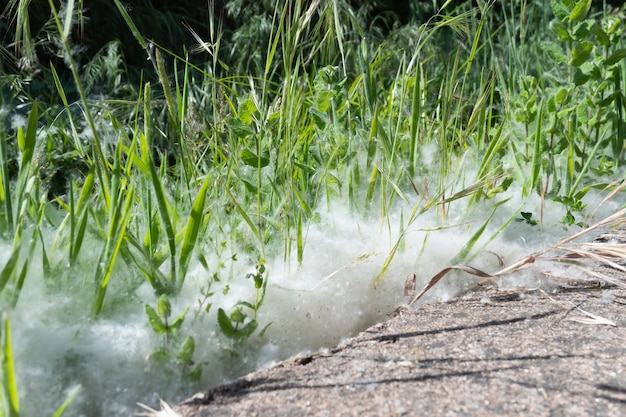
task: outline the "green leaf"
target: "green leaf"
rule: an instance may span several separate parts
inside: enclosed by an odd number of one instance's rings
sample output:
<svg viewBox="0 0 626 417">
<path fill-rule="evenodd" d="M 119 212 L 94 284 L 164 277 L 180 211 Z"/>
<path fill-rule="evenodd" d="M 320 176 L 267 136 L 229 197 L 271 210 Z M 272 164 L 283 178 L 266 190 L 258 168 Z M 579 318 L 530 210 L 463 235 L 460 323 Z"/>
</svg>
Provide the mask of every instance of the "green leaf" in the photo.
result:
<svg viewBox="0 0 626 417">
<path fill-rule="evenodd" d="M 184 321 L 186 315 L 190 307 L 186 307 L 184 311 L 173 320 L 169 327 L 169 332 L 174 333 L 178 332 Z"/>
<path fill-rule="evenodd" d="M 567 63 L 568 60 L 565 54 L 562 52 L 562 48 L 554 42 L 542 42 L 541 47 L 548 55 L 551 59 L 557 63 Z"/>
<path fill-rule="evenodd" d="M 564 21 L 569 18 L 570 13 L 568 8 L 564 3 L 563 1 L 559 0 L 551 0 L 551 7 L 554 14 L 560 21 Z"/>
<path fill-rule="evenodd" d="M 56 411 L 53 416 L 54 417 L 60 417 L 63 413 L 67 406 L 69 406 L 74 400 L 82 388 L 83 387 L 79 384 L 69 393 L 66 399 L 63 403 Z"/>
<path fill-rule="evenodd" d="M 520 212 L 522 219 L 518 219 L 521 221 L 525 221 L 528 224 L 533 225 L 533 226 L 538 224 L 538 222 L 532 218 L 533 216 L 534 215 L 530 212 Z"/>
<path fill-rule="evenodd" d="M 232 339 L 236 336 L 236 331 L 225 311 L 221 308 L 219 308 L 217 313 L 218 323 L 222 331 L 225 336 Z"/>
<path fill-rule="evenodd" d="M 169 206 L 161 179 L 158 173 L 153 159 L 148 152 L 148 165 L 150 172 L 150 177 L 158 204 L 159 212 L 162 221 L 166 232 L 171 262 L 170 269 L 170 277 L 171 283 L 176 284 L 176 241 L 174 229 L 172 223 L 172 218 L 170 217 Z"/>
<path fill-rule="evenodd" d="M 322 112 L 328 112 L 331 108 L 332 101 L 334 97 L 333 91 L 322 91 L 318 93 L 317 92 L 315 101 L 317 109 Z"/>
<path fill-rule="evenodd" d="M 196 382 L 200 380 L 202 373 L 202 367 L 200 366 L 198 366 L 189 372 L 188 376 L 191 381 L 195 381 Z"/>
<path fill-rule="evenodd" d="M 562 23 L 558 21 L 551 21 L 550 26 L 551 30 L 555 33 L 560 41 L 564 42 L 570 40 L 571 38 L 566 26 Z"/>
<path fill-rule="evenodd" d="M 180 284 L 181 286 L 185 277 L 193 250 L 195 246 L 196 242 L 203 219 L 203 214 L 208 186 L 209 184 L 209 177 L 208 175 L 194 201 L 190 215 L 185 228 L 185 233 L 180 253 L 179 266 L 179 272 L 181 277 Z"/>
<path fill-rule="evenodd" d="M 150 353 L 150 360 L 161 361 L 166 362 L 164 361 L 169 361 L 171 358 L 171 354 L 166 351 L 165 349 L 160 348 Z"/>
<path fill-rule="evenodd" d="M 594 33 L 597 41 L 599 45 L 606 47 L 609 47 L 611 42 L 610 43 L 610 38 L 608 34 L 600 27 L 596 26 Z"/>
<path fill-rule="evenodd" d="M 615 64 L 626 57 L 626 48 L 621 48 L 612 53 L 604 62 L 604 66 L 610 66 Z"/>
<path fill-rule="evenodd" d="M 148 46 L 146 41 L 142 36 L 140 31 L 139 31 L 127 12 L 126 5 L 120 0 L 114 0 L 116 6 L 119 12 L 122 16 L 126 24 L 129 28 L 134 36 L 141 45 L 143 49 L 148 50 Z"/>
<path fill-rule="evenodd" d="M 617 16 L 613 16 L 603 21 L 603 25 L 607 33 L 607 34 L 611 35 L 615 33 L 619 30 L 622 24 L 622 21 Z"/>
<path fill-rule="evenodd" d="M 35 101 L 29 116 L 26 133 L 24 136 L 22 129 L 18 129 L 18 145 L 22 154 L 22 166 L 25 166 L 30 163 L 34 154 L 37 133 L 38 111 L 38 106 L 37 101 Z"/>
<path fill-rule="evenodd" d="M 574 85 L 579 86 L 584 85 L 590 79 L 590 75 L 587 74 L 579 68 L 578 67 L 574 73 L 573 78 Z"/>
<path fill-rule="evenodd" d="M 571 12 L 569 16 L 569 21 L 572 22 L 577 21 L 581 21 L 585 19 L 590 9 L 591 5 L 591 0 L 580 0 L 575 6 Z"/>
<path fill-rule="evenodd" d="M 560 106 L 567 103 L 567 99 L 569 95 L 569 89 L 562 87 L 558 90 L 558 91 L 555 97 L 556 101 L 556 103 L 560 105 Z"/>
<path fill-rule="evenodd" d="M 246 165 L 257 168 L 262 168 L 267 166 L 270 162 L 269 156 L 261 156 L 260 158 L 254 153 L 250 149 L 245 148 L 241 151 L 240 156 L 242 160 Z"/>
<path fill-rule="evenodd" d="M 258 109 L 254 102 L 251 98 L 248 98 L 239 104 L 238 113 L 238 118 L 245 124 L 249 126 L 253 123 L 255 118 L 258 114 Z"/>
<path fill-rule="evenodd" d="M 239 306 L 244 306 L 250 308 L 252 310 L 256 309 L 255 308 L 255 306 L 249 302 L 247 301 L 240 301 L 236 304 Z"/>
<path fill-rule="evenodd" d="M 242 308 L 238 308 L 234 309 L 230 316 L 230 320 L 234 323 L 243 323 L 245 320 L 247 316 L 241 309 Z"/>
<path fill-rule="evenodd" d="M 274 323 L 272 321 L 265 326 L 263 328 L 260 332 L 259 335 L 261 337 L 263 337 L 268 328 Z"/>
<path fill-rule="evenodd" d="M 593 49 L 593 43 L 588 41 L 584 41 L 575 45 L 572 51 L 572 58 L 570 64 L 577 67 L 581 65 L 587 61 L 590 56 Z"/>
<path fill-rule="evenodd" d="M 577 122 L 583 125 L 586 125 L 589 119 L 588 117 L 588 113 L 589 109 L 586 103 L 581 103 L 576 106 L 576 118 Z"/>
<path fill-rule="evenodd" d="M 257 195 L 258 191 L 258 187 L 257 187 L 248 181 L 244 179 L 242 179 L 242 181 L 244 184 L 246 191 L 252 195 Z"/>
<path fill-rule="evenodd" d="M 17 268 L 21 247 L 20 230 L 15 236 L 13 248 L 10 256 L 6 263 L 0 272 L 0 292 L 2 292 L 7 283 L 14 277 L 16 276 Z"/>
<path fill-rule="evenodd" d="M 244 138 L 249 136 L 255 133 L 254 129 L 250 126 L 246 124 L 238 118 L 231 117 L 227 120 L 227 124 L 231 131 L 239 138 Z"/>
<path fill-rule="evenodd" d="M 258 326 L 258 322 L 254 319 L 252 319 L 252 320 L 242 327 L 237 333 L 237 338 L 240 339 L 246 339 L 252 335 L 257 328 Z"/>
<path fill-rule="evenodd" d="M 166 319 L 170 317 L 171 313 L 171 305 L 168 298 L 165 294 L 162 294 L 158 300 L 157 303 L 157 307 L 158 315 L 161 317 Z"/>
<path fill-rule="evenodd" d="M 8 399 L 8 413 L 6 417 L 19 417 L 19 401 L 13 356 L 11 330 L 10 322 L 6 317 L 4 320 L 4 334 L 2 335 L 2 365 L 0 369 L 1 370 L 0 389 L 2 389 L 2 397 L 7 401 Z"/>
<path fill-rule="evenodd" d="M 166 334 L 166 327 L 155 310 L 149 304 L 145 304 L 144 308 L 150 324 L 152 328 L 157 334 L 162 335 Z"/>
<path fill-rule="evenodd" d="M 539 109 L 537 123 L 534 140 L 534 145 L 533 149 L 531 170 L 530 187 L 529 187 L 532 191 L 539 182 L 539 176 L 541 168 L 541 158 L 543 130 L 542 131 L 543 119 L 543 113 L 544 105 L 542 101 Z"/>
<path fill-rule="evenodd" d="M 176 357 L 179 364 L 186 366 L 191 366 L 194 364 L 193 357 L 195 350 L 195 341 L 193 337 L 187 336 L 183 342 L 178 352 Z"/>
<path fill-rule="evenodd" d="M 320 129 L 324 129 L 326 126 L 330 121 L 328 115 L 322 112 L 318 109 L 314 107 L 310 107 L 308 110 L 316 126 Z"/>
</svg>

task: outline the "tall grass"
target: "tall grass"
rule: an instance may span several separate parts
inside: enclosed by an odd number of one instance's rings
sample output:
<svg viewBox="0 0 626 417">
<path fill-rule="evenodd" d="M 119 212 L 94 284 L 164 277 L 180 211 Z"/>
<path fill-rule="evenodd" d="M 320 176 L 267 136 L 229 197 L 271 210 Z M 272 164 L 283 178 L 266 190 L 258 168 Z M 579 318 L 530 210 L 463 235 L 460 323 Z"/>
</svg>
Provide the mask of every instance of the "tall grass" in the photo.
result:
<svg viewBox="0 0 626 417">
<path fill-rule="evenodd" d="M 50 0 L 51 19 L 73 82 L 64 81 L 55 66 L 45 69 L 59 95 L 59 103 L 28 103 L 28 124 L 0 140 L 0 231 L 14 245 L 0 273 L 0 300 L 8 309 L 17 302 L 36 247 L 42 249 L 44 278 L 61 294 L 64 290 L 54 283 L 70 278 L 94 256 L 84 241 L 97 241 L 97 264 L 81 285 L 92 287 L 91 312 L 95 319 L 112 311 L 107 307 L 124 301 L 110 291 L 111 286 L 131 291 L 148 281 L 161 305 L 182 290 L 190 265 L 196 261 L 210 270 L 204 252 L 222 253 L 224 247 L 237 248 L 257 270 L 252 276 L 256 299 L 240 301 L 229 313 L 221 309 L 216 317 L 226 336 L 243 341 L 257 331 L 256 312 L 261 307 L 271 272 L 264 269 L 265 260 L 272 255 L 305 260 L 307 232 L 320 210 L 336 201 L 344 202 L 356 215 L 375 217 L 396 239 L 373 284 L 382 280 L 407 235 L 425 212 L 436 213 L 441 229 L 455 226 L 463 214 L 485 205 L 491 208 L 469 236 L 466 245 L 452 258 L 456 264 L 475 255 L 494 214 L 510 197 L 509 188 L 519 187 L 524 198 L 535 195 L 563 203 L 565 224 L 582 224 L 583 196 L 592 188 L 604 188 L 624 164 L 624 54 L 622 13 L 588 15 L 589 2 L 553 2 L 555 17 L 549 29 L 542 17 L 545 6 L 519 2 L 499 15 L 492 11 L 493 1 L 472 9 L 467 3 L 452 9 L 448 2 L 429 22 L 401 27 L 382 40 L 364 28 L 346 1 L 276 2 L 258 73 L 240 73 L 222 61 L 224 34 L 210 2 L 208 39 L 204 39 L 190 27 L 199 44 L 188 50 L 207 54 L 203 66 L 144 38 L 134 22 L 137 17 L 116 0 L 116 7 L 154 68 L 124 100 L 100 99 L 87 93 L 84 69 L 75 61 L 71 33 L 77 29 L 73 16 L 81 8 L 69 0 L 60 12 Z M 47 163 L 72 166 L 61 192 L 54 193 L 42 169 Z M 3 402 L 17 415 L 16 388 L 9 368 L 3 370 Z M 150 320 L 166 330 L 169 312 L 151 309 Z M 10 360 L 10 330 L 5 322 L 3 358 Z M 52 244 L 43 237 L 43 229 L 56 232 Z M 542 23 L 539 33 L 530 34 L 527 25 Z M 192 341 L 180 349 L 190 361 Z M 515 211 L 496 231 L 501 232 L 517 215 Z M 55 155 L 60 136 L 65 153 Z M 400 225 L 391 215 L 400 211 Z"/>
</svg>

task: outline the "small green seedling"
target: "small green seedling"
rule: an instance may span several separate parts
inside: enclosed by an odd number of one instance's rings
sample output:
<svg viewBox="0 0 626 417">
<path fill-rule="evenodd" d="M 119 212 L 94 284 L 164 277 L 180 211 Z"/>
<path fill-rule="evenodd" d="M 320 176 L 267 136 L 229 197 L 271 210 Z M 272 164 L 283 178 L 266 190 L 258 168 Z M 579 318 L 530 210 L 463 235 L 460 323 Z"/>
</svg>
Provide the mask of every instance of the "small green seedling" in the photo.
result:
<svg viewBox="0 0 626 417">
<path fill-rule="evenodd" d="M 532 226 L 534 226 L 538 224 L 538 220 L 533 219 L 533 214 L 530 212 L 520 212 L 520 215 L 523 217 L 516 220 L 522 222 L 524 222 Z"/>
<path fill-rule="evenodd" d="M 253 278 L 256 291 L 255 299 L 254 303 L 243 301 L 238 301 L 229 316 L 223 308 L 218 309 L 217 317 L 220 328 L 225 336 L 229 339 L 233 341 L 234 345 L 238 345 L 242 342 L 250 337 L 256 330 L 259 324 L 256 318 L 259 310 L 264 300 L 267 283 L 267 279 L 264 277 L 265 269 L 264 260 L 260 259 L 256 266 L 256 273 L 248 273 L 245 278 Z M 261 331 L 258 335 L 263 336 L 267 328 L 273 323 L 269 322 Z M 252 318 L 245 312 L 244 308 L 252 310 Z M 231 353 L 236 354 L 235 350 L 231 348 L 225 348 Z"/>
<path fill-rule="evenodd" d="M 171 303 L 166 295 L 161 295 L 157 302 L 157 306 L 156 310 L 151 306 L 145 303 L 145 311 L 150 325 L 156 334 L 164 337 L 164 346 L 152 352 L 149 358 L 169 362 L 174 362 L 182 368 L 183 373 L 193 380 L 199 380 L 202 370 L 201 365 L 191 369 L 195 364 L 193 360 L 193 356 L 195 352 L 195 339 L 191 336 L 187 336 L 176 350 L 176 337 L 183 323 L 189 307 L 186 307 L 185 310 L 170 322 L 169 319 L 172 313 Z"/>
</svg>

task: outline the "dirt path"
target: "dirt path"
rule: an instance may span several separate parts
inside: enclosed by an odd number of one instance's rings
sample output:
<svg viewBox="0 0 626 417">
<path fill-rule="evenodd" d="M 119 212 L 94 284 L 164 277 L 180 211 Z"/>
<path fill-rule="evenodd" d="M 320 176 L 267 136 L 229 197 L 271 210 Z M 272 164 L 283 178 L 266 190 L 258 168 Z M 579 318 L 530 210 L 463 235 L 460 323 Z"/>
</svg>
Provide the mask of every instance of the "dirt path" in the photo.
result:
<svg viewBox="0 0 626 417">
<path fill-rule="evenodd" d="M 241 378 L 230 384 L 199 394 L 177 406 L 175 410 L 182 416 L 354 416 L 489 415 L 570 416 L 575 415 L 626 416 L 626 291 L 615 287 L 562 288 L 550 294 L 541 290 L 506 292 L 490 289 L 472 293 L 451 302 L 424 305 L 413 311 L 403 311 L 387 322 L 376 325 L 331 350 L 293 358 L 269 369 L 256 372 Z M 591 319 L 575 306 L 616 324 L 590 324 L 579 322 Z"/>
</svg>

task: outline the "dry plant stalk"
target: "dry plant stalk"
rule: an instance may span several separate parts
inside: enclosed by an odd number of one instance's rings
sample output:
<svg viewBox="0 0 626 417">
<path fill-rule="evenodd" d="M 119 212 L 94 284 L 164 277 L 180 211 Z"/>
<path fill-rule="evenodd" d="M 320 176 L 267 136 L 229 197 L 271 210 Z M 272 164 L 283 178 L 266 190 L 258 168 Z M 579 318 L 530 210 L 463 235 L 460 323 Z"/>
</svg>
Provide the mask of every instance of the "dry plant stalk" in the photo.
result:
<svg viewBox="0 0 626 417">
<path fill-rule="evenodd" d="M 539 258 L 559 261 L 578 258 L 596 261 L 626 273 L 626 268 L 611 259 L 618 258 L 626 259 L 626 245 L 613 244 L 587 243 L 581 244 L 578 248 L 565 245 L 600 228 L 620 225 L 626 223 L 626 209 L 623 209 L 603 219 L 591 226 L 582 230 L 543 250 L 525 257 L 510 266 L 491 274 L 470 266 L 460 264 L 448 267 L 442 270 L 430 279 L 424 288 L 408 303 L 410 307 L 452 270 L 459 270 L 485 279 L 478 282 L 474 287 L 482 286 L 496 278 L 517 272 L 530 266 Z M 565 251 L 567 254 L 549 258 L 544 256 L 553 251 Z M 616 279 L 609 279 L 608 282 L 615 284 Z M 622 191 L 624 185 L 617 188 Z M 604 276 L 600 274 L 595 277 Z M 605 198 L 602 203 L 608 200 Z M 615 194 L 615 190 L 611 195 Z"/>
</svg>

